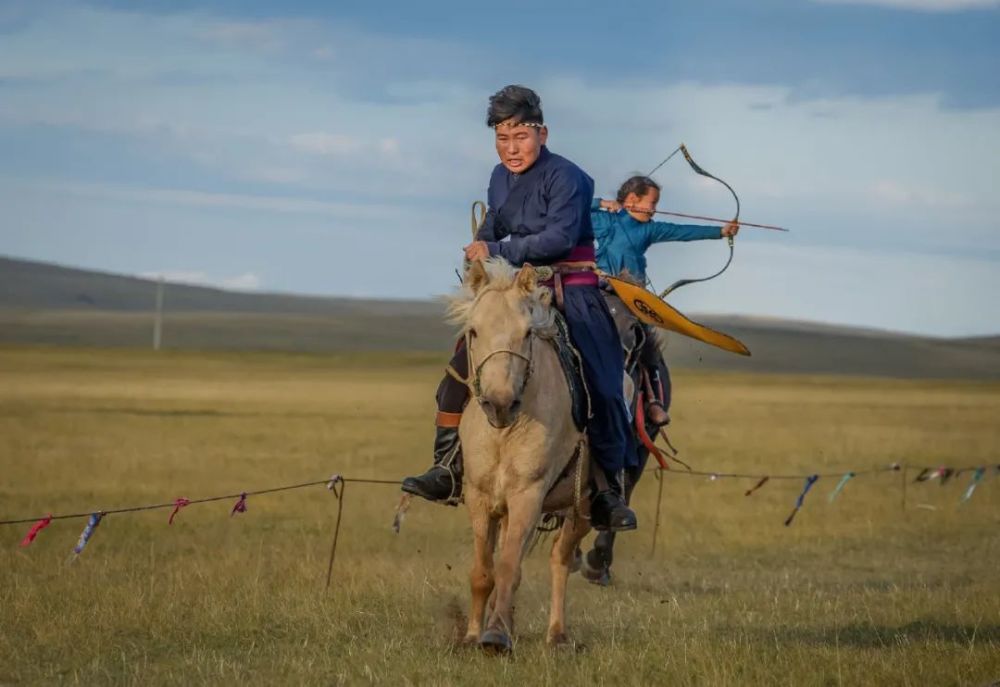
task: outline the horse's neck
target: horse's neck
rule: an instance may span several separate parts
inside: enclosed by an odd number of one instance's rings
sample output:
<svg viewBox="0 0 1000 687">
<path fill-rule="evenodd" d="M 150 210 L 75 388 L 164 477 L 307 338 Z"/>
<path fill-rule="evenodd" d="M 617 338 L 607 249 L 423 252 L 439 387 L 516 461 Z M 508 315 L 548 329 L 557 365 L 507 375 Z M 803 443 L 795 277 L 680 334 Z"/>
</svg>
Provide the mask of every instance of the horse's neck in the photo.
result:
<svg viewBox="0 0 1000 687">
<path fill-rule="evenodd" d="M 571 415 L 569 390 L 562 367 L 554 347 L 557 343 L 539 336 L 534 343 L 533 363 L 534 369 L 522 399 L 523 408 L 533 411 L 529 415 L 547 420 L 558 418 L 558 414 Z"/>
</svg>

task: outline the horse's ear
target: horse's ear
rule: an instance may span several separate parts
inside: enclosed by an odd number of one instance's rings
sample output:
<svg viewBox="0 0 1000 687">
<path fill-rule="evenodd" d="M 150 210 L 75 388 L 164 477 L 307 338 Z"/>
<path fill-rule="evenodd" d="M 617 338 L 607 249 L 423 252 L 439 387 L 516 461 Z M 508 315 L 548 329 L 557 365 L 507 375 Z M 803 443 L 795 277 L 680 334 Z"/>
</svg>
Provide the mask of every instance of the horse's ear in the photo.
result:
<svg viewBox="0 0 1000 687">
<path fill-rule="evenodd" d="M 475 260 L 470 265 L 466 272 L 465 276 L 463 280 L 463 285 L 471 289 L 473 293 L 477 293 L 488 281 L 488 275 L 482 261 L 480 260 Z"/>
<path fill-rule="evenodd" d="M 524 293 L 530 293 L 534 291 L 537 286 L 537 274 L 535 268 L 529 264 L 525 264 L 518 272 L 515 283 Z"/>
</svg>

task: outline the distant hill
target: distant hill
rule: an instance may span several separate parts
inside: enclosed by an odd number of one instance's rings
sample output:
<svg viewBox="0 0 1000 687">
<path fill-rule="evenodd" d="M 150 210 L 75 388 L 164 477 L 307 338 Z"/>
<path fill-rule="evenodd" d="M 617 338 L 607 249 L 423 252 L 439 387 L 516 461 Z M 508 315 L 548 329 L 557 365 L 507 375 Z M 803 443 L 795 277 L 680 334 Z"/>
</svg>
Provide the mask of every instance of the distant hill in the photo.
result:
<svg viewBox="0 0 1000 687">
<path fill-rule="evenodd" d="M 454 329 L 442 321 L 443 305 L 432 301 L 377 300 L 238 292 L 181 284 L 166 285 L 163 347 L 185 349 L 283 350 L 318 352 L 356 350 L 446 351 L 453 342 Z M 958 339 L 941 339 L 824 324 L 738 316 L 694 316 L 699 321 L 742 339 L 754 353 L 748 360 L 676 335 L 667 335 L 668 358 L 673 366 L 768 372 L 853 374 L 898 377 L 1000 379 L 1000 336 Z M 151 280 L 0 257 L 0 344 L 30 344 L 146 347 L 150 346 L 156 283 Z"/>
</svg>

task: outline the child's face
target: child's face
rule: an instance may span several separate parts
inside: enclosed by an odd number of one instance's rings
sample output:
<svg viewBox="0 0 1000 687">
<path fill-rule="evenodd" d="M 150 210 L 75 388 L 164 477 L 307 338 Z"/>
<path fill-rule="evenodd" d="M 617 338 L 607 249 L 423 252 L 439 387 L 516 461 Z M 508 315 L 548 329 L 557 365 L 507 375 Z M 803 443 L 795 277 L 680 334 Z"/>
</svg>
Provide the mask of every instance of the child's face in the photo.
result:
<svg viewBox="0 0 1000 687">
<path fill-rule="evenodd" d="M 647 222 L 651 220 L 656 209 L 660 195 L 659 191 L 655 189 L 650 189 L 645 195 L 641 196 L 631 192 L 626 198 L 625 205 L 626 210 L 638 221 L 643 222 Z"/>
</svg>

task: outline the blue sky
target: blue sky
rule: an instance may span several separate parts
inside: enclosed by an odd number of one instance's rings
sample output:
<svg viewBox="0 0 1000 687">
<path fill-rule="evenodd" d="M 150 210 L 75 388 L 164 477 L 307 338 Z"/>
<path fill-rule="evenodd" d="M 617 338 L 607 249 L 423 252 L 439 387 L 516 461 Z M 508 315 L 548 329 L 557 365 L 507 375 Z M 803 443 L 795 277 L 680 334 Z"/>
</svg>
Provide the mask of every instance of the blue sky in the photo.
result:
<svg viewBox="0 0 1000 687">
<path fill-rule="evenodd" d="M 651 168 L 683 139 L 701 165 L 730 182 L 741 196 L 744 219 L 792 227 L 791 235 L 745 229 L 738 239 L 734 265 L 718 280 L 679 291 L 671 300 L 684 311 L 792 317 L 943 335 L 1000 333 L 1000 193 L 1000 0 L 782 0 L 622 3 L 613 11 L 584 11 L 579 2 L 512 2 L 480 8 L 468 2 L 376 3 L 284 2 L 0 2 L 0 253 L 135 274 L 165 273 L 181 280 L 247 289 L 367 296 L 429 297 L 453 287 L 472 199 L 482 198 L 495 155 L 483 120 L 486 97 L 507 82 L 530 84 L 543 96 L 552 149 L 575 160 L 595 178 L 599 195 L 609 196 L 624 176 Z M 720 216 L 732 213 L 729 194 L 674 160 L 657 175 L 665 187 L 663 207 Z M 655 284 L 714 272 L 726 258 L 722 242 L 655 246 L 649 255 Z"/>
</svg>

